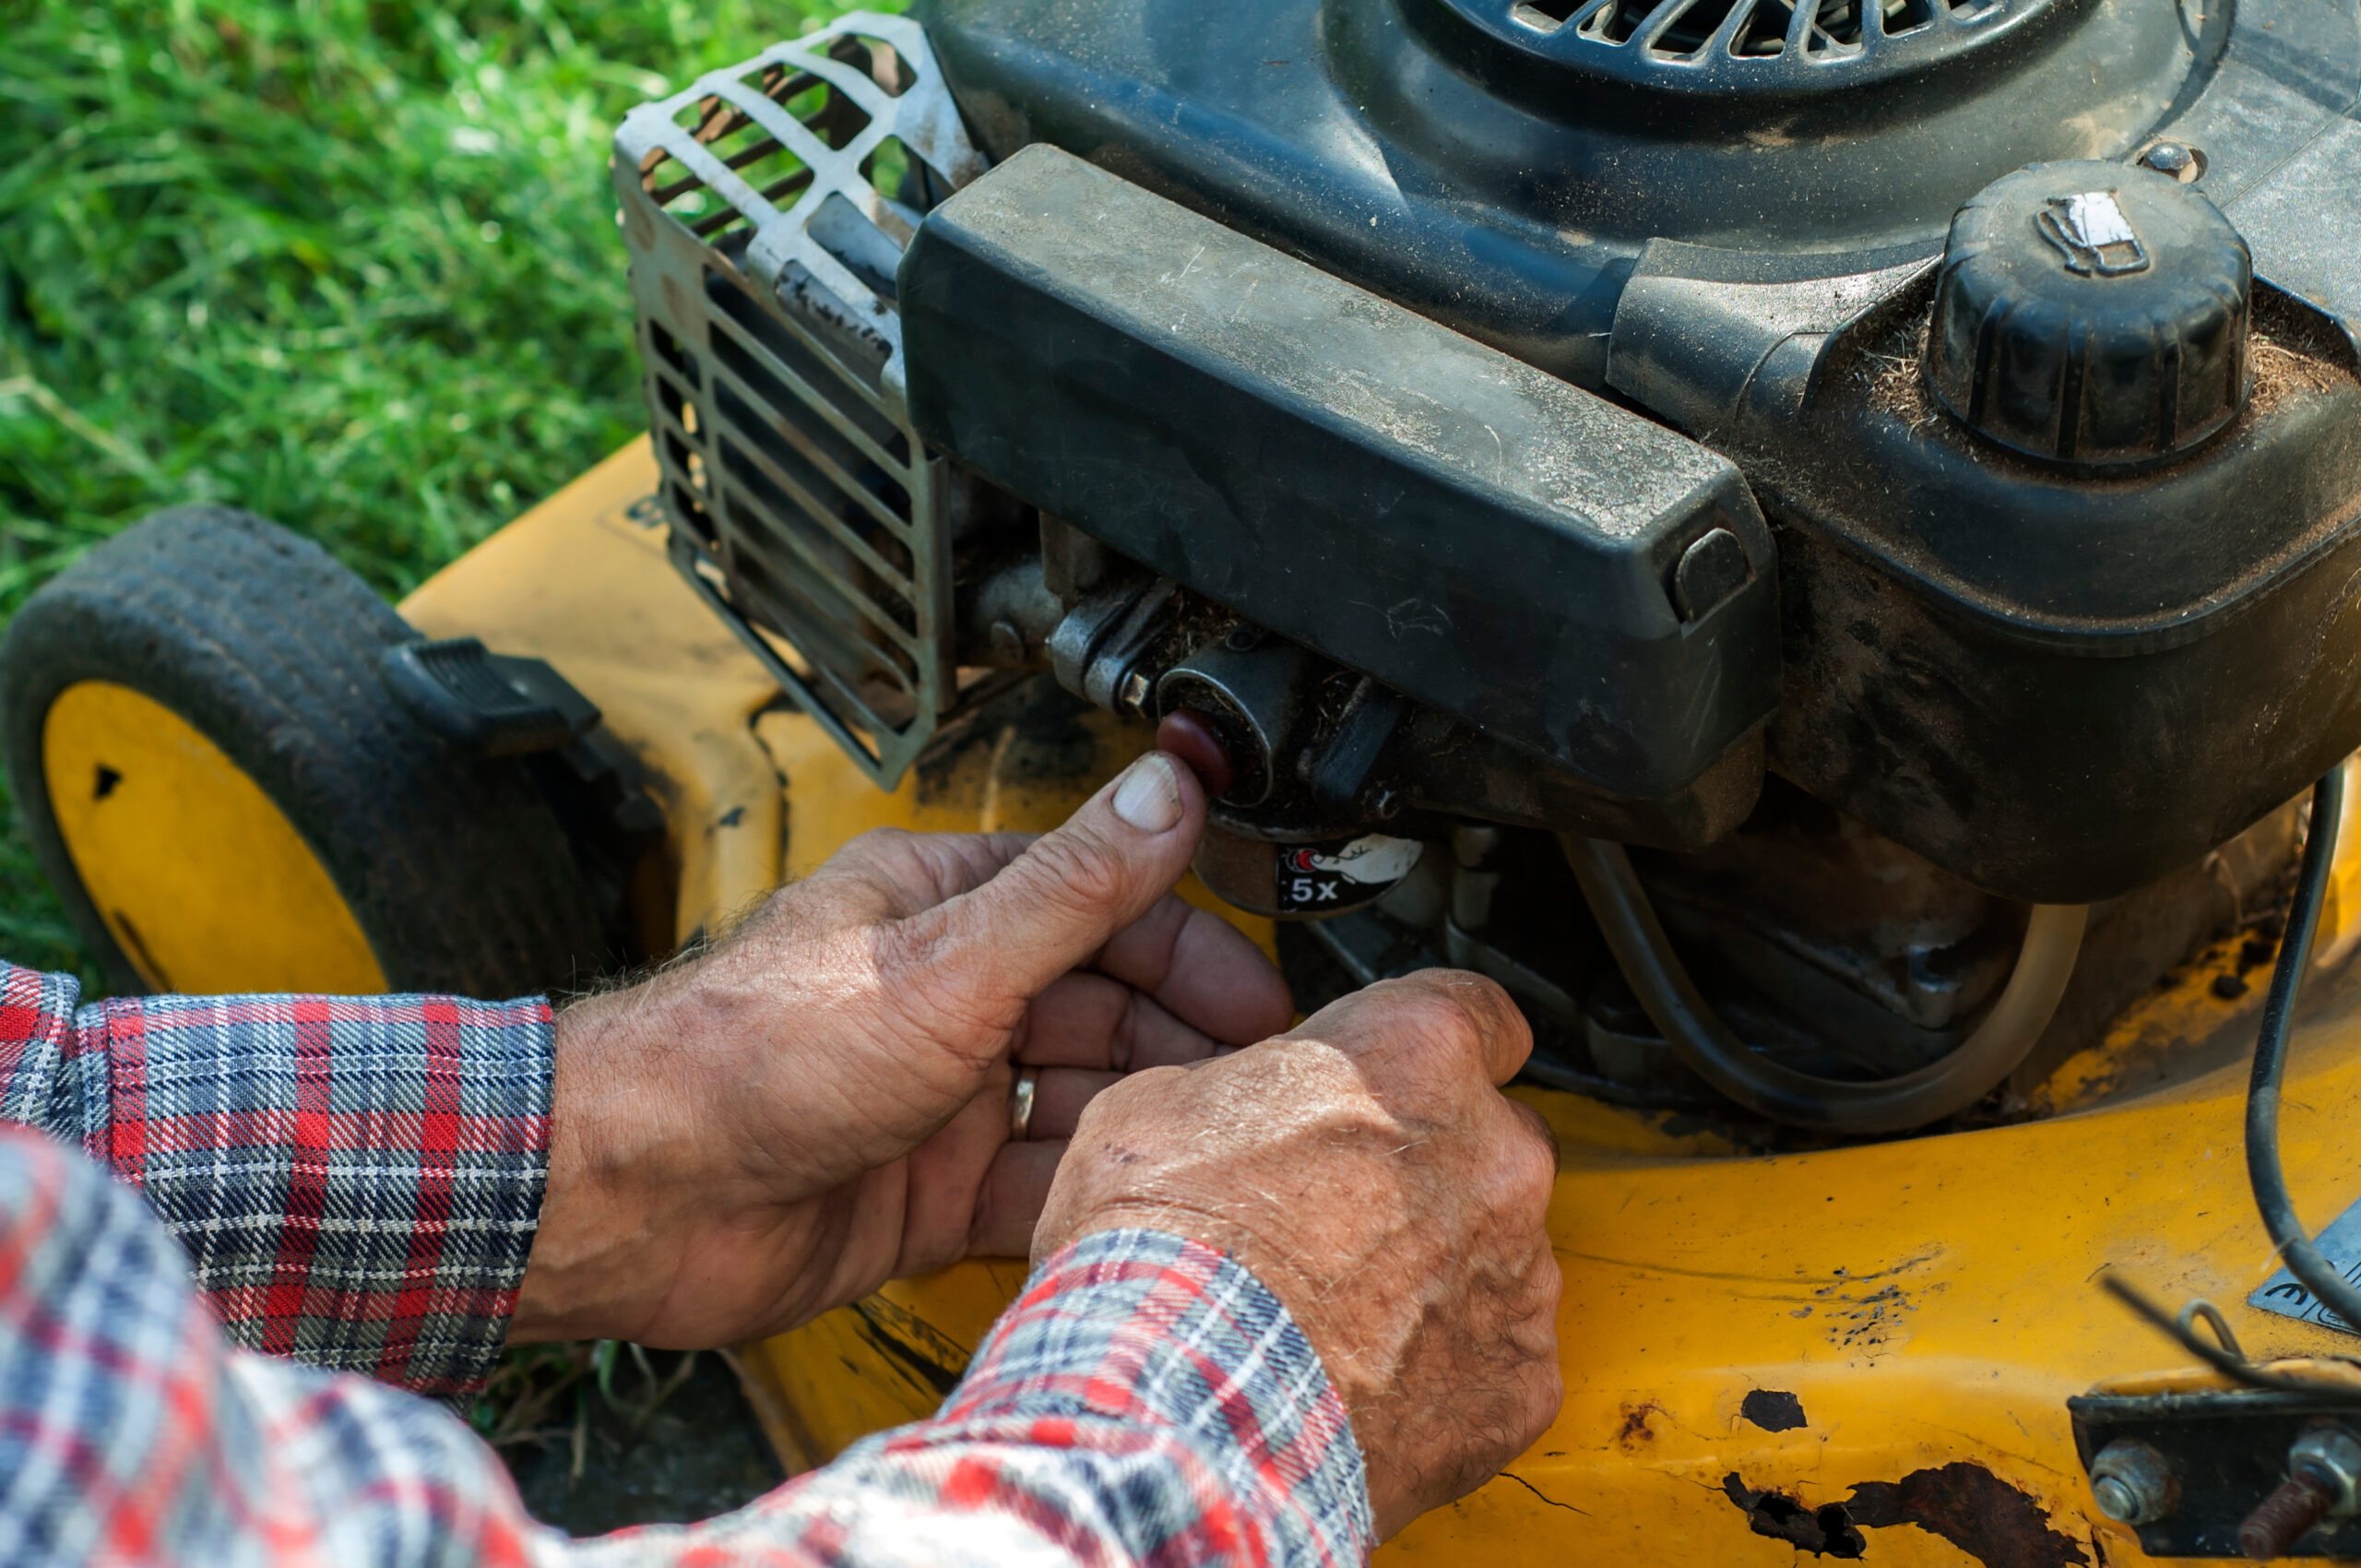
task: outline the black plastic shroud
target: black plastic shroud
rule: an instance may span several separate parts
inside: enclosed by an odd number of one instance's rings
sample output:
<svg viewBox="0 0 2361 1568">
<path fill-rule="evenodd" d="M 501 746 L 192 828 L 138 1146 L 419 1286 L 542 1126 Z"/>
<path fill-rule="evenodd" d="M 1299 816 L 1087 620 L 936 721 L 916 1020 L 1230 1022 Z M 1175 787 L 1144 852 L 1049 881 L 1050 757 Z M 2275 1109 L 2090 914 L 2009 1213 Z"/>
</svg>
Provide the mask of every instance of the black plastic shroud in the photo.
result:
<svg viewBox="0 0 2361 1568">
<path fill-rule="evenodd" d="M 1511 19 L 1512 0 L 919 0 L 914 6 L 979 148 L 996 160 L 1046 140 L 1579 385 L 1600 385 L 1621 279 L 1654 236 L 1749 251 L 1815 254 L 1826 277 L 1882 258 L 1933 255 L 1959 203 L 1993 179 L 2035 160 L 2128 153 L 2217 51 L 2228 6 L 2095 4 L 2094 0 L 1981 0 L 1907 38 L 1870 42 L 1857 57 L 1730 61 L 1703 71 L 1580 37 L 1578 25 L 1548 41 Z M 1503 50 L 1512 35 L 1537 47 Z"/>
<path fill-rule="evenodd" d="M 1544 600 L 1575 624 L 1637 602 L 1592 555 L 1457 524 L 1421 544 L 1453 595 L 1450 636 L 1423 639 L 1440 668 L 1404 689 L 1611 788 L 1655 789 L 1710 746 L 1778 665 L 1770 765 L 1814 793 L 1991 893 L 2051 904 L 2111 898 L 2189 864 L 2297 792 L 2361 740 L 2361 0 L 2110 5 L 2074 0 L 1796 6 L 1643 0 L 919 0 L 918 10 L 971 132 L 994 160 L 1044 141 L 1338 279 L 1582 387 L 1605 388 L 1738 465 L 1777 540 L 1779 654 L 1557 662 L 1579 633 L 1535 636 Z M 2252 249 L 2255 393 L 2233 421 L 2157 468 L 2084 470 L 2014 453 L 1965 429 L 1928 391 L 1923 366 L 1933 267 L 1953 213 L 1996 179 L 2047 160 L 2133 160 L 2161 137 L 2198 149 L 2196 186 Z M 1230 499 L 1307 483 L 1280 469 L 1351 451 L 1299 387 L 1264 406 L 1243 379 L 1124 371 L 1118 410 L 1086 342 L 974 319 L 965 358 L 929 362 L 924 315 L 919 301 L 910 331 L 913 402 L 1034 401 L 1125 433 L 1173 488 Z M 1228 530 L 1143 506 L 1127 549 L 1274 628 L 1375 673 L 1382 651 L 1336 641 L 1335 613 L 1364 575 L 1406 572 L 1404 525 L 1378 513 Z M 1571 742 L 1570 710 L 1602 714 L 1620 757 Z M 1073 277 L 1044 294 L 1103 328 Z M 1473 425 L 1448 437 L 1465 460 L 1491 445 Z M 1139 254 L 1128 269 L 1179 270 L 1187 256 Z"/>
<path fill-rule="evenodd" d="M 932 212 L 903 261 L 899 288 L 913 422 L 929 442 L 1130 556 L 1253 619 L 1618 796 L 1648 799 L 1679 791 L 1767 717 L 1776 700 L 1777 634 L 1768 529 L 1735 466 L 1691 441 L 1053 148 L 1030 147 Z M 1733 558 L 1708 601 L 1675 608 L 1683 556 L 1713 535 Z"/>
</svg>

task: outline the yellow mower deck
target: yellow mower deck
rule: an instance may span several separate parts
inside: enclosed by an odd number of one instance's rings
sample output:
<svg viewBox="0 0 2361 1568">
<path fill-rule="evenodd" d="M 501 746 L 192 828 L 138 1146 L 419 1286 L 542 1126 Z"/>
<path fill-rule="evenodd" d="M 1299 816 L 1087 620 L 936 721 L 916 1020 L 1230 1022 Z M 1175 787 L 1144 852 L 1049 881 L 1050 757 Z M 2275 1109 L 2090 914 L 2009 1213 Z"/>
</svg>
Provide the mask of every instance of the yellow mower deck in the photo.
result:
<svg viewBox="0 0 2361 1568">
<path fill-rule="evenodd" d="M 2015 1567 L 2139 1559 L 2137 1540 L 2099 1515 L 2074 1453 L 2065 1399 L 2099 1383 L 2182 1359 L 2096 1288 L 2095 1276 L 2116 1265 L 2166 1301 L 2210 1297 L 2257 1356 L 2344 1353 L 2355 1340 L 2243 1305 L 2274 1265 L 2244 1180 L 2241 1066 L 2260 992 L 2226 1003 L 2210 986 L 2232 958 L 2219 951 L 2142 1002 L 2038 1092 L 2049 1118 L 1982 1131 L 1793 1155 L 1751 1157 L 1673 1121 L 1552 1091 L 1518 1089 L 1556 1128 L 1562 1163 L 1550 1224 L 1566 1280 L 1561 1326 L 1567 1400 L 1552 1430 L 1500 1479 L 1419 1521 L 1380 1555 L 1393 1562 L 1618 1561 L 1789 1564 L 1800 1545 L 1890 1562 Z M 1136 730 L 1092 729 L 1086 766 L 1071 739 L 1054 760 L 1015 726 L 988 732 L 889 796 L 872 789 L 808 719 L 778 708 L 773 686 L 667 564 L 646 442 L 619 453 L 421 588 L 400 608 L 419 629 L 546 659 L 593 700 L 655 776 L 679 873 L 678 935 L 709 928 L 866 828 L 1046 828 L 1146 742 Z M 931 1411 L 1026 1272 L 1013 1261 L 975 1263 L 892 1287 L 743 1358 L 767 1429 L 792 1467 L 824 1461 L 859 1436 Z M 2361 1123 L 2361 1020 L 2351 991 L 2322 968 L 2287 1084 L 2286 1166 L 2305 1216 L 2316 1229 L 2361 1193 L 2361 1172 L 2339 1130 Z M 2355 944 L 2361 855 L 2342 859 L 2320 943 L 2333 958 Z M 1232 915 L 1267 944 L 1268 924 Z"/>
</svg>

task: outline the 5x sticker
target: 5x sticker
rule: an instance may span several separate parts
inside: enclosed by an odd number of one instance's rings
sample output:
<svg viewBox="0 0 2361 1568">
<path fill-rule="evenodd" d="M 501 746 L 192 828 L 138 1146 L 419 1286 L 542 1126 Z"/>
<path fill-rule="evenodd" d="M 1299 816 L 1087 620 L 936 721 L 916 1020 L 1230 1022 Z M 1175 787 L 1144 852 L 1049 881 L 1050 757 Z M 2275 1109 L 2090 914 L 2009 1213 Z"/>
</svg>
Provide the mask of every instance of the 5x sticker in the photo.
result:
<svg viewBox="0 0 2361 1568">
<path fill-rule="evenodd" d="M 1416 867 L 1425 846 L 1420 840 L 1370 835 L 1354 838 L 1318 844 L 1279 846 L 1275 861 L 1275 909 L 1282 914 L 1340 912 L 1372 900 L 1402 881 Z"/>
</svg>

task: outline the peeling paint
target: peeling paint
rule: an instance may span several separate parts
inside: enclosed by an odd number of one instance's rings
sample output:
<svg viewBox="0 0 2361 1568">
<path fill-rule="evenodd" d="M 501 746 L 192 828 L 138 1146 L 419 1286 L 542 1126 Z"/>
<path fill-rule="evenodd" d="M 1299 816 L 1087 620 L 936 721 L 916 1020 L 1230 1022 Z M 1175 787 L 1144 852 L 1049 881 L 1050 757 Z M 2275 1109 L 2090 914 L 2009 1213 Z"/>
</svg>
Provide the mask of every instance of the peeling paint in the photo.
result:
<svg viewBox="0 0 2361 1568">
<path fill-rule="evenodd" d="M 1906 1334 L 1904 1317 L 1918 1311 L 1917 1289 L 1906 1289 L 1892 1278 L 1918 1268 L 1940 1256 L 1943 1249 L 1936 1247 L 1886 1269 L 1857 1276 L 1840 1266 L 1830 1283 L 1814 1290 L 1831 1344 L 1837 1348 L 1866 1352 L 1895 1348 Z M 1886 1282 L 1870 1290 L 1860 1289 L 1879 1279 Z"/>
<path fill-rule="evenodd" d="M 1799 1399 L 1795 1394 L 1784 1390 L 1754 1389 L 1745 1395 L 1738 1408 L 1741 1418 L 1765 1431 L 1779 1432 L 1800 1429 L 1809 1424 Z"/>
<path fill-rule="evenodd" d="M 1872 1544 L 1863 1530 L 1912 1526 L 1941 1538 L 1987 1568 L 2093 1568 L 2083 1542 L 2049 1526 L 2049 1513 L 2031 1495 L 1974 1461 L 1961 1461 L 1913 1472 L 1896 1482 L 1867 1482 L 1855 1485 L 1845 1502 L 1811 1505 L 1790 1494 L 1749 1487 L 1736 1471 L 1725 1477 L 1722 1491 L 1746 1515 L 1751 1531 L 1818 1555 L 1848 1559 L 1867 1556 Z"/>
<path fill-rule="evenodd" d="M 1752 1533 L 1787 1542 L 1801 1550 L 1841 1559 L 1863 1558 L 1868 1543 L 1843 1503 L 1830 1503 L 1815 1508 L 1788 1494 L 1769 1491 L 1758 1491 L 1746 1487 L 1738 1472 L 1726 1476 L 1722 1490 L 1746 1514 Z"/>
<path fill-rule="evenodd" d="M 1988 1568 L 2061 1568 L 2092 1562 L 2081 1541 L 2049 1527 L 2049 1515 L 2032 1496 L 2004 1480 L 1982 1465 L 1958 1460 L 1941 1467 L 1916 1471 L 1895 1483 L 1871 1482 L 1854 1487 L 1848 1507 L 1855 1521 L 1870 1527 L 1912 1525 L 1949 1541 Z"/>
</svg>

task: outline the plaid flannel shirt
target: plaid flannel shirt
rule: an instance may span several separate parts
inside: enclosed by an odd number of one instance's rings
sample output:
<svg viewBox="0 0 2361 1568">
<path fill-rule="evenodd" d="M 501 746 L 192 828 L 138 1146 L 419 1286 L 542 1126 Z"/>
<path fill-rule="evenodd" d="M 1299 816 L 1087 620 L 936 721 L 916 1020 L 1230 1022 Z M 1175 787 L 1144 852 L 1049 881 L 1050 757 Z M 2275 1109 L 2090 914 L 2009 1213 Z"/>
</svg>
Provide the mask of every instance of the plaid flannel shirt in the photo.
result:
<svg viewBox="0 0 2361 1568">
<path fill-rule="evenodd" d="M 434 997 L 145 999 L 79 1007 L 72 980 L 0 966 L 0 1115 L 51 1137 L 0 1127 L 0 1562 L 434 1564 L 1348 1563 L 1365 1558 L 1372 1535 L 1360 1455 L 1316 1355 L 1276 1298 L 1224 1254 L 1157 1231 L 1100 1232 L 1049 1261 L 980 1348 L 966 1378 L 936 1418 L 867 1440 L 833 1463 L 721 1519 L 575 1542 L 528 1519 L 498 1459 L 442 1408 L 355 1372 L 431 1394 L 474 1387 L 497 1354 L 529 1249 L 545 1173 L 552 1031 L 544 1003 L 483 1004 Z"/>
</svg>

